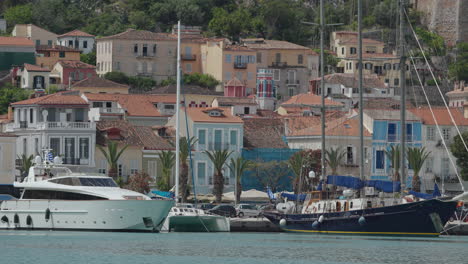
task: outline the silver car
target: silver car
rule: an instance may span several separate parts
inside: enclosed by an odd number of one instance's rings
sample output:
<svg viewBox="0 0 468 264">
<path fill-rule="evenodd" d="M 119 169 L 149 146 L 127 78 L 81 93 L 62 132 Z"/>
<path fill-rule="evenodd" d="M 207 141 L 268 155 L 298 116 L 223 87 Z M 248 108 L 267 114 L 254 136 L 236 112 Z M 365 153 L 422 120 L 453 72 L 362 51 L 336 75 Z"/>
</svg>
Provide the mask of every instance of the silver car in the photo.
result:
<svg viewBox="0 0 468 264">
<path fill-rule="evenodd" d="M 252 217 L 257 217 L 261 216 L 261 211 L 256 208 L 256 206 L 249 204 L 238 204 L 236 207 L 237 216 L 240 217 L 245 217 L 243 216 Z"/>
</svg>

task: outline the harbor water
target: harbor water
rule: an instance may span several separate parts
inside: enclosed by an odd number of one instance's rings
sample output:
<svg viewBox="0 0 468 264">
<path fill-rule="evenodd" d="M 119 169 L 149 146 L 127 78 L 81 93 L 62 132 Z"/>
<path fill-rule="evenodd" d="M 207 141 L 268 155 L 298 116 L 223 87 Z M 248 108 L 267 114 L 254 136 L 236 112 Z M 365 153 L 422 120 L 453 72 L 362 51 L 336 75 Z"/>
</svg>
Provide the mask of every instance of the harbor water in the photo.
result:
<svg viewBox="0 0 468 264">
<path fill-rule="evenodd" d="M 111 233 L 87 232 L 25 231 L 0 231 L 1 259 L 0 263 L 9 264 L 31 263 L 38 264 L 69 263 L 110 263 L 114 264 L 127 263 L 135 264 L 142 263 L 234 263 L 251 264 L 264 263 L 268 264 L 307 263 L 412 263 L 468 263 L 468 237 L 454 236 L 443 236 L 439 238 L 402 238 L 378 237 L 341 236 L 277 233 Z"/>
</svg>

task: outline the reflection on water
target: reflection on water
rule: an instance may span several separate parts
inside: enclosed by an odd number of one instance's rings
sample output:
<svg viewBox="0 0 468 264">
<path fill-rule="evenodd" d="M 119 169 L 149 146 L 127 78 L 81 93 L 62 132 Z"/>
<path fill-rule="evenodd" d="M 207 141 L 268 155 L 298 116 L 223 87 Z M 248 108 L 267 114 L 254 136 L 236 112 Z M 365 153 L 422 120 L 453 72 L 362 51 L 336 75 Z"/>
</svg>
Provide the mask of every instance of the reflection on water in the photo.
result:
<svg viewBox="0 0 468 264">
<path fill-rule="evenodd" d="M 76 232 L 18 231 L 0 231 L 1 263 L 32 263 L 36 264 L 69 263 L 110 263 L 114 264 L 127 263 L 236 263 L 249 264 L 266 263 L 270 264 L 303 263 L 423 263 L 466 263 L 468 238 L 452 236 L 436 238 L 401 238 L 317 235 L 305 234 L 267 233 L 177 233 L 163 234 Z"/>
</svg>

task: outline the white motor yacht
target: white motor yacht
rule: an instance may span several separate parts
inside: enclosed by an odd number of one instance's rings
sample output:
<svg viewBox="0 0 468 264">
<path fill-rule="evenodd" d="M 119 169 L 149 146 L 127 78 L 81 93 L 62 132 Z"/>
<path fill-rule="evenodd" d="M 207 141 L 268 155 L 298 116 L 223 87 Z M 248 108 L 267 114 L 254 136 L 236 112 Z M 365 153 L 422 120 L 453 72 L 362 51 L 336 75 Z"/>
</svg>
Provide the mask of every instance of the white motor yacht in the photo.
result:
<svg viewBox="0 0 468 264">
<path fill-rule="evenodd" d="M 0 207 L 0 229 L 36 229 L 59 230 L 79 230 L 88 231 L 92 230 L 109 231 L 159 231 L 173 204 L 173 200 L 153 200 L 144 194 L 120 188 L 111 177 L 98 174 L 93 175 L 72 173 L 68 168 L 55 165 L 60 163 L 60 158 L 56 157 L 53 162 L 47 161 L 48 153 L 44 153 L 44 163 L 39 155 L 34 165 L 29 170 L 28 176 L 21 182 L 15 182 L 13 187 L 22 189 L 20 198 L 16 200 L 2 201 Z"/>
<path fill-rule="evenodd" d="M 167 218 L 164 223 L 161 231 L 169 232 L 173 231 L 178 232 L 230 232 L 230 223 L 229 218 L 223 216 L 207 214 L 204 210 L 195 208 L 192 204 L 179 204 L 176 206 L 172 207 Z"/>
</svg>

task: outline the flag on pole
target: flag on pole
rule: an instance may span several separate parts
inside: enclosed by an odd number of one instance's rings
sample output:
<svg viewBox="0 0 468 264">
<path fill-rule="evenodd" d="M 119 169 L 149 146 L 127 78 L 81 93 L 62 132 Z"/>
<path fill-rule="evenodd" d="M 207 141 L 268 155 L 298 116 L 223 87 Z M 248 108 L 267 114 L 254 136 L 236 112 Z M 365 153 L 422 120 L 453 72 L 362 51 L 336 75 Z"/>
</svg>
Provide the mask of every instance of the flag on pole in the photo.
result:
<svg viewBox="0 0 468 264">
<path fill-rule="evenodd" d="M 50 152 L 48 152 L 47 159 L 52 162 L 54 157 L 53 158 L 53 154 Z"/>
</svg>

